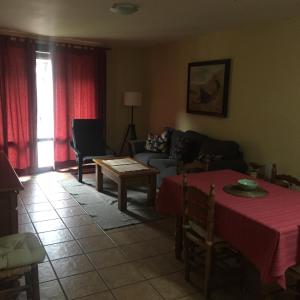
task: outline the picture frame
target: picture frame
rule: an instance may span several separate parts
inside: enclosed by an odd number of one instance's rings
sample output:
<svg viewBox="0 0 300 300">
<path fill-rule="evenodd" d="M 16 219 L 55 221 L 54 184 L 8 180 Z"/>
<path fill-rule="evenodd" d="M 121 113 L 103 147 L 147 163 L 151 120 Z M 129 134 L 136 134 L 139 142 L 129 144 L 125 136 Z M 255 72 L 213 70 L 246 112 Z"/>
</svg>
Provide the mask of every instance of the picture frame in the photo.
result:
<svg viewBox="0 0 300 300">
<path fill-rule="evenodd" d="M 188 64 L 188 75 L 187 98 L 187 113 L 208 115 L 225 118 L 227 114 L 228 97 L 229 85 L 231 59 L 223 59 L 221 60 L 214 60 L 198 62 L 193 62 Z"/>
</svg>

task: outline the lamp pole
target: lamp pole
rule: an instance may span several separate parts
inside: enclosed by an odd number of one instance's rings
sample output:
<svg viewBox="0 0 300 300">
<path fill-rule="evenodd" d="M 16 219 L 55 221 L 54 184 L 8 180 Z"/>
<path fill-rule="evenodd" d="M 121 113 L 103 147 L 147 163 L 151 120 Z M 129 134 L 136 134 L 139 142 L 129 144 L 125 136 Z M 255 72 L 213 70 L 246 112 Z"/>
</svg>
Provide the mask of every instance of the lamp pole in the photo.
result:
<svg viewBox="0 0 300 300">
<path fill-rule="evenodd" d="M 131 108 L 131 120 L 127 128 L 126 133 L 123 140 L 119 154 L 120 156 L 123 154 L 125 147 L 129 140 L 133 140 L 137 139 L 135 126 L 134 121 L 134 107 L 136 106 L 140 106 L 141 104 L 141 93 L 137 92 L 125 92 L 124 95 L 124 105 L 126 106 L 130 106 Z"/>
</svg>

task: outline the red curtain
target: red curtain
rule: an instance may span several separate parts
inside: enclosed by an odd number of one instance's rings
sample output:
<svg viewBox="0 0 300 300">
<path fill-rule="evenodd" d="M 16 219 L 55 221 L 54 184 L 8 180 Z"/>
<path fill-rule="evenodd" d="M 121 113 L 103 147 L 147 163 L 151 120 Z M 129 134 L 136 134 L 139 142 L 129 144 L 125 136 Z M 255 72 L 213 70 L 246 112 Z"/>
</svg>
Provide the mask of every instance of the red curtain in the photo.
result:
<svg viewBox="0 0 300 300">
<path fill-rule="evenodd" d="M 54 158 L 56 167 L 62 166 L 67 162 L 74 160 L 75 156 L 69 145 L 72 138 L 71 124 L 74 118 L 99 118 L 105 121 L 106 83 L 106 54 L 104 49 L 76 48 L 65 46 L 56 46 L 52 53 L 53 69 L 54 97 L 54 154 Z"/>
<path fill-rule="evenodd" d="M 35 43 L 31 40 L 6 37 L 7 36 L 0 36 L 0 149 L 6 153 L 13 166 L 19 173 L 32 172 L 36 166 L 36 88 L 35 65 Z"/>
</svg>

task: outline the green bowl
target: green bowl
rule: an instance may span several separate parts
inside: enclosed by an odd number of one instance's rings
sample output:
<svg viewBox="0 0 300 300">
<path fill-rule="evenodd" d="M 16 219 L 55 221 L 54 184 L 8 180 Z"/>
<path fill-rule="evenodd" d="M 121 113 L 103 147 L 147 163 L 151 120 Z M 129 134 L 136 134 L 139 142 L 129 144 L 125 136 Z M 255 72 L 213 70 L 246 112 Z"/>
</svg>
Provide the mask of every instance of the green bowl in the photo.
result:
<svg viewBox="0 0 300 300">
<path fill-rule="evenodd" d="M 255 190 L 258 186 L 258 185 L 254 180 L 248 179 L 242 179 L 238 180 L 239 187 L 244 190 L 249 191 Z"/>
</svg>

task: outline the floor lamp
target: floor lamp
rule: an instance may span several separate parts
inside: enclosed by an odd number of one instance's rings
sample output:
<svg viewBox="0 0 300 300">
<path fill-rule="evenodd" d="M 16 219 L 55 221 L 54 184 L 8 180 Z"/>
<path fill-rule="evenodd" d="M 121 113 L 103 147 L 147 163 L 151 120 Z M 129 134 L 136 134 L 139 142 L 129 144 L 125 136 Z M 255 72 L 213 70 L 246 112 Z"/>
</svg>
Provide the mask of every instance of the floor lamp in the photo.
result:
<svg viewBox="0 0 300 300">
<path fill-rule="evenodd" d="M 131 121 L 128 126 L 127 129 L 126 133 L 123 140 L 120 152 L 120 155 L 122 155 L 124 150 L 124 148 L 128 142 L 128 140 L 133 140 L 137 139 L 135 125 L 133 122 L 133 115 L 134 107 L 136 107 L 141 106 L 142 94 L 139 92 L 125 92 L 124 94 L 123 103 L 126 107 L 127 106 L 131 107 Z"/>
</svg>

